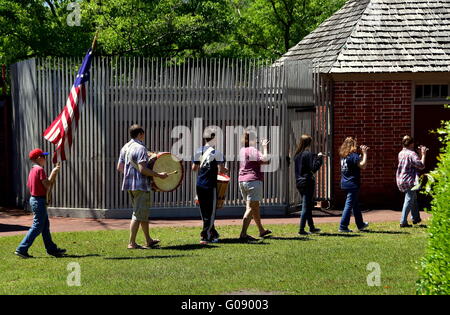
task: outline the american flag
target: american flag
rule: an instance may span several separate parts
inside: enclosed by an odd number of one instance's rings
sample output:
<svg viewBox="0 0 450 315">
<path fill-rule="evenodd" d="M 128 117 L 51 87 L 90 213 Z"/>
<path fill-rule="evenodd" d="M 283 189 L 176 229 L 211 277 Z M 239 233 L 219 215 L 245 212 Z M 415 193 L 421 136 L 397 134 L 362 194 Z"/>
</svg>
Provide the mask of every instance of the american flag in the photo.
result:
<svg viewBox="0 0 450 315">
<path fill-rule="evenodd" d="M 86 101 L 86 89 L 85 84 L 89 79 L 89 73 L 92 57 L 92 49 L 89 49 L 83 61 L 69 95 L 64 109 L 45 131 L 43 135 L 45 139 L 56 145 L 56 149 L 53 156 L 53 163 L 67 160 L 73 140 L 73 135 L 78 125 L 80 108 Z"/>
</svg>

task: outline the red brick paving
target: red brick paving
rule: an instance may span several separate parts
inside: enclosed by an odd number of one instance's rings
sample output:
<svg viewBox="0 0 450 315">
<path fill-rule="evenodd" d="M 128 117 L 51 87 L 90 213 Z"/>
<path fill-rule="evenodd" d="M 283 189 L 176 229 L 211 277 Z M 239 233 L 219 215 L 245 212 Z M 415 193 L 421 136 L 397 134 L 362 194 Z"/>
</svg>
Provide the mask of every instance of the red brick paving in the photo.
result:
<svg viewBox="0 0 450 315">
<path fill-rule="evenodd" d="M 55 217 L 50 219 L 52 232 L 90 231 L 101 230 L 120 230 L 129 229 L 130 219 L 84 219 Z M 7 212 L 0 212 L 0 236 L 17 235 L 26 234 L 28 229 L 32 225 L 33 216 L 30 214 L 24 214 L 16 211 L 14 212 L 9 211 Z M 400 220 L 401 212 L 389 210 L 373 210 L 363 213 L 364 220 L 370 222 L 396 222 Z M 200 219 L 178 219 L 164 220 L 160 219 L 150 221 L 152 227 L 171 227 L 176 226 L 195 227 L 203 225 Z M 299 220 L 298 216 L 293 215 L 283 218 L 263 218 L 263 224 L 271 225 L 274 224 L 298 224 Z M 326 223 L 337 223 L 341 220 L 339 216 L 323 216 L 314 218 L 315 224 Z M 216 219 L 216 226 L 231 225 L 241 225 L 241 219 L 232 218 L 234 219 Z M 424 212 L 421 212 L 422 219 L 426 219 L 431 215 Z M 354 223 L 352 218 L 351 224 Z"/>
</svg>

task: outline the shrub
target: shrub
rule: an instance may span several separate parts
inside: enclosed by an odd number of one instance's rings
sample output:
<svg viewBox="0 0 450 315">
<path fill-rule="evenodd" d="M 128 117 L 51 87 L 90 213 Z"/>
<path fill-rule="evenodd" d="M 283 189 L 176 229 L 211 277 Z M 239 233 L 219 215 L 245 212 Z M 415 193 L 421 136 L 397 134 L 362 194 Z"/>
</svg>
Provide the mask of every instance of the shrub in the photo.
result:
<svg viewBox="0 0 450 315">
<path fill-rule="evenodd" d="M 446 294 L 450 294 L 450 216 L 450 121 L 444 123 L 442 128 L 437 131 L 441 140 L 444 145 L 438 158 L 439 161 L 436 169 L 429 174 L 427 174 L 428 180 L 426 187 L 426 193 L 432 196 L 433 199 L 431 205 L 432 216 L 429 231 L 429 237 L 427 250 L 425 256 L 421 262 L 420 278 L 417 283 L 417 294 L 437 295 Z"/>
</svg>

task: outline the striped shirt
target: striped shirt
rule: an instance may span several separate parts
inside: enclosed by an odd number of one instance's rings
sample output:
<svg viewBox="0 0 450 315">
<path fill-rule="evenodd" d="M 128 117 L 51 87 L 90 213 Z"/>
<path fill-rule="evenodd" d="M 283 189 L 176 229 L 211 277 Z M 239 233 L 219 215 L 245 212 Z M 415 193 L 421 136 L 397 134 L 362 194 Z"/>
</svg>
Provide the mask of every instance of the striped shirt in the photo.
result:
<svg viewBox="0 0 450 315">
<path fill-rule="evenodd" d="M 397 171 L 396 176 L 397 185 L 400 191 L 405 192 L 409 190 L 415 186 L 416 180 L 418 176 L 418 171 L 424 169 L 425 167 L 421 160 L 419 158 L 415 151 L 405 148 L 399 153 L 398 157 L 399 163 Z"/>
<path fill-rule="evenodd" d="M 131 159 L 136 165 L 144 162 L 147 164 L 149 159 L 148 156 L 148 151 L 142 142 L 136 139 L 132 139 L 120 150 L 119 164 L 124 164 L 124 176 L 122 184 L 122 190 L 138 191 L 150 191 L 150 187 L 149 182 L 147 177 L 139 172 L 133 165 L 130 160 Z"/>
</svg>

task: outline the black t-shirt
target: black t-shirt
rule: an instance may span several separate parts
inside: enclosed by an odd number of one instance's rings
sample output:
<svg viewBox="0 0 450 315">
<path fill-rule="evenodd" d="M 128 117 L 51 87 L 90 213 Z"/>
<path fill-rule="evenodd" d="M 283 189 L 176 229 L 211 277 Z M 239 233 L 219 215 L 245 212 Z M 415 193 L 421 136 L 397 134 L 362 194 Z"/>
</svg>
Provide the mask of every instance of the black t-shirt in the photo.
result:
<svg viewBox="0 0 450 315">
<path fill-rule="evenodd" d="M 323 158 L 317 156 L 317 154 L 312 153 L 309 151 L 304 151 L 294 156 L 295 169 L 296 183 L 297 187 L 303 187 L 309 184 L 314 183 L 314 173 L 319 170 L 323 163 Z"/>
</svg>

